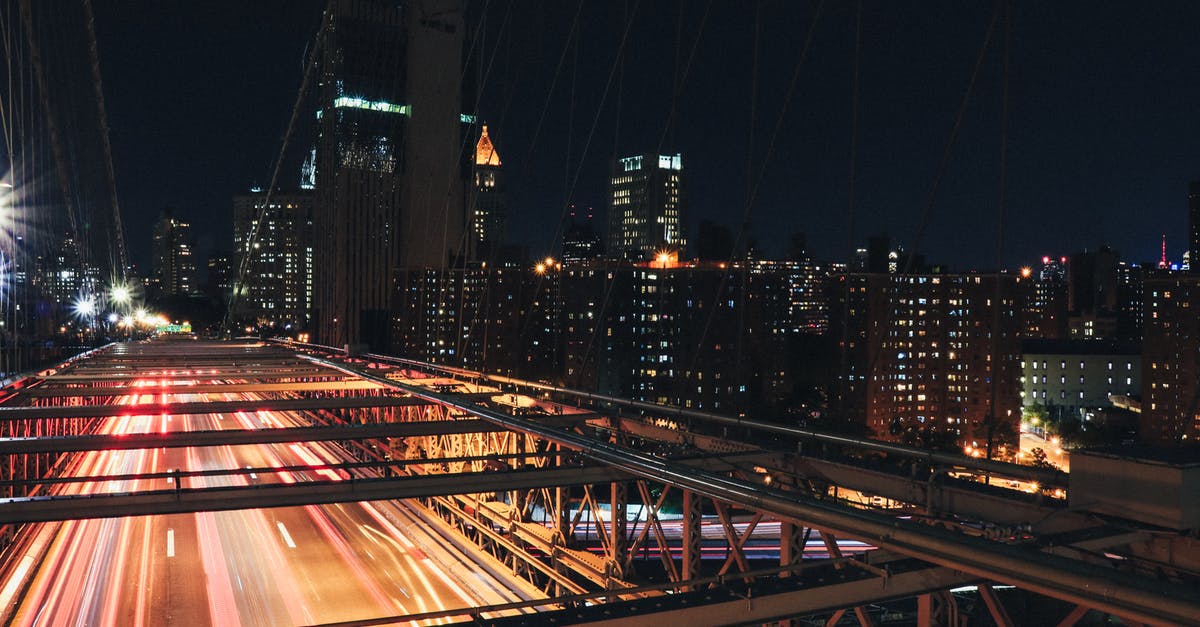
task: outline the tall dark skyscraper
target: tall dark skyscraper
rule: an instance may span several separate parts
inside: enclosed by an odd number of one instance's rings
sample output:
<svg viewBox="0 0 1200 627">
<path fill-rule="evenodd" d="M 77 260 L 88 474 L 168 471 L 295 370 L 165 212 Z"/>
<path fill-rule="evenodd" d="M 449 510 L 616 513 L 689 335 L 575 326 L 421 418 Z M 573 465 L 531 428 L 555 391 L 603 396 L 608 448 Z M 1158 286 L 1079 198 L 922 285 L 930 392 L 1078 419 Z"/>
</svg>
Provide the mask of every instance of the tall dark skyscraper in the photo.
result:
<svg viewBox="0 0 1200 627">
<path fill-rule="evenodd" d="M 1192 275 L 1200 275 L 1200 181 L 1194 181 L 1189 184 L 1189 267 Z"/>
<path fill-rule="evenodd" d="M 593 218 L 590 208 L 585 213 L 585 218 L 577 221 L 576 212 L 572 210 L 564 227 L 561 256 L 564 265 L 574 265 L 588 262 L 600 257 L 602 253 L 602 247 L 600 239 L 593 225 Z"/>
<path fill-rule="evenodd" d="M 634 262 L 650 260 L 663 249 L 682 255 L 686 247 L 686 237 L 683 230 L 682 167 L 680 155 L 660 155 L 646 154 L 617 159 L 613 164 L 608 211 L 609 224 L 607 250 L 612 257 Z"/>
<path fill-rule="evenodd" d="M 314 226 L 317 237 L 314 253 L 314 302 L 318 340 L 331 345 L 364 344 L 382 350 L 390 347 L 391 312 L 402 273 L 428 268 L 443 268 L 463 249 L 465 170 L 460 143 L 464 124 L 474 120 L 462 112 L 464 22 L 462 0 L 335 0 L 320 43 L 318 102 L 318 138 L 315 179 L 317 198 Z"/>
</svg>

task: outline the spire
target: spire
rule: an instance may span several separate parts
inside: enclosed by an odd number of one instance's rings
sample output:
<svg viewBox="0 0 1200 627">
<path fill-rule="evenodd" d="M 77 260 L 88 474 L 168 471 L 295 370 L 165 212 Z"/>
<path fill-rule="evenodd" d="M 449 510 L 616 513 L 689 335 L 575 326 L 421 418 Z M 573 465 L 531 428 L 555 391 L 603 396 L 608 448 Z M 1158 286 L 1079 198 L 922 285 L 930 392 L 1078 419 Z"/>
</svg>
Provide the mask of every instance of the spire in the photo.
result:
<svg viewBox="0 0 1200 627">
<path fill-rule="evenodd" d="M 498 154 L 495 150 L 488 134 L 488 129 L 486 123 L 482 127 L 481 135 L 477 143 L 475 151 L 475 165 L 499 167 L 502 164 Z"/>
<path fill-rule="evenodd" d="M 1169 268 L 1169 264 L 1167 259 L 1166 248 L 1166 236 L 1167 235 L 1163 234 L 1162 239 L 1162 247 L 1161 258 L 1158 265 L 1158 269 L 1165 269 Z"/>
</svg>

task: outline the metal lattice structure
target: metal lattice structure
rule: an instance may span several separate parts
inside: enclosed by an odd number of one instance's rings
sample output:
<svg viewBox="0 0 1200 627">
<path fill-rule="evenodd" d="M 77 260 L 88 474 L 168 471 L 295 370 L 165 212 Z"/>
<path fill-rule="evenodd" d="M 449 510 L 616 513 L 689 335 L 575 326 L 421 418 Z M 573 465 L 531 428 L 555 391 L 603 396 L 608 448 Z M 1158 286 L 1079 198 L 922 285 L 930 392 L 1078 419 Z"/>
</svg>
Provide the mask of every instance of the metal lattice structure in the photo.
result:
<svg viewBox="0 0 1200 627">
<path fill-rule="evenodd" d="M 873 624 L 885 608 L 902 608 L 921 624 L 958 624 L 971 614 L 1014 625 L 1005 603 L 1009 585 L 1058 599 L 1064 624 L 1072 624 L 1092 609 L 1153 624 L 1186 623 L 1200 606 L 1194 586 L 1200 565 L 1194 539 L 1138 529 L 1064 507 L 1059 478 L 1033 469 L 832 436 L 784 438 L 783 426 L 770 439 L 754 432 L 754 420 L 735 426 L 670 408 L 606 402 L 535 384 L 372 356 L 354 359 L 318 347 L 159 342 L 111 347 L 10 386 L 0 414 L 15 440 L 5 443 L 5 485 L 14 499 L 0 504 L 0 521 L 8 525 L 10 551 L 27 550 L 40 521 L 417 498 L 425 527 L 478 550 L 537 598 L 386 616 L 378 622 L 473 615 L 500 623 L 525 621 L 521 611 L 556 611 L 560 622 L 581 622 L 603 616 L 719 624 L 801 618 Z M 87 475 L 72 460 L 84 452 L 188 449 L 335 442 L 337 458 L 274 467 L 178 468 L 123 477 Z M 112 434 L 104 426 L 129 415 L 130 394 L 149 393 L 155 417 L 211 416 L 262 417 L 258 427 Z M 303 482 L 214 487 L 215 479 L 283 474 L 307 477 Z M 98 488 L 120 480 L 168 482 L 167 488 L 110 493 Z M 1007 486 L 1039 478 L 1045 481 L 1033 495 Z M 168 400 L 184 392 L 208 397 L 187 402 Z"/>
</svg>

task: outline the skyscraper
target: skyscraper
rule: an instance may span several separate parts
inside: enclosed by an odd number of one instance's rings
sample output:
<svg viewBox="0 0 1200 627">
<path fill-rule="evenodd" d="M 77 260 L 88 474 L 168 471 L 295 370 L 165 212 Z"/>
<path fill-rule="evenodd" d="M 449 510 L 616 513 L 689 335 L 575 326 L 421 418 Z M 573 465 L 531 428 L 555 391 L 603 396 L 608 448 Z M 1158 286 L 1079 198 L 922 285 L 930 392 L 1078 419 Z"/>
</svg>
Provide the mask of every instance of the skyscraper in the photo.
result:
<svg viewBox="0 0 1200 627">
<path fill-rule="evenodd" d="M 461 110 L 464 29 L 462 0 L 412 0 L 404 3 L 379 0 L 337 0 L 330 5 L 330 21 L 322 33 L 318 96 L 318 140 L 314 181 L 318 193 L 315 213 L 314 298 L 318 341 L 332 345 L 365 344 L 380 350 L 390 347 L 391 311 L 404 272 L 444 267 L 461 252 L 464 215 L 465 166 L 460 143 L 463 124 L 474 121 Z"/>
<path fill-rule="evenodd" d="M 489 136 L 488 126 L 484 123 L 474 151 L 474 170 L 470 211 L 470 255 L 473 260 L 487 260 L 493 257 L 498 246 L 505 242 L 508 216 L 508 199 L 501 159 Z"/>
<path fill-rule="evenodd" d="M 234 313 L 238 319 L 258 321 L 284 328 L 289 326 L 299 328 L 307 326 L 312 303 L 313 225 L 313 194 L 305 189 L 298 192 L 272 194 L 268 206 L 265 192 L 259 191 L 233 197 L 234 227 L 235 274 L 245 269 L 242 279 Z"/>
<path fill-rule="evenodd" d="M 600 238 L 593 226 L 591 209 L 586 212 L 586 219 L 576 221 L 576 212 L 572 209 L 568 217 L 563 234 L 561 255 L 564 265 L 574 265 L 588 262 L 601 256 L 602 248 Z"/>
<path fill-rule="evenodd" d="M 68 234 L 47 255 L 38 255 L 32 281 L 39 291 L 39 297 L 47 299 L 51 305 L 71 303 L 85 295 L 94 293 L 99 288 L 101 272 L 99 268 L 81 261 L 77 241 Z"/>
<path fill-rule="evenodd" d="M 682 255 L 686 247 L 686 237 L 683 228 L 682 176 L 681 155 L 658 155 L 648 154 L 620 158 L 614 162 L 611 175 L 609 205 L 608 253 L 614 258 L 637 262 L 651 259 L 663 249 Z"/>
<path fill-rule="evenodd" d="M 1023 336 L 1027 338 L 1050 339 L 1065 339 L 1068 334 L 1069 292 L 1067 278 L 1067 257 L 1043 256 L 1039 267 L 1026 267 L 1021 270 L 1017 281 L 1023 292 Z"/>
<path fill-rule="evenodd" d="M 171 209 L 164 209 L 154 226 L 153 239 L 152 278 L 163 296 L 190 295 L 196 291 L 196 272 L 190 224 L 173 216 Z"/>
</svg>

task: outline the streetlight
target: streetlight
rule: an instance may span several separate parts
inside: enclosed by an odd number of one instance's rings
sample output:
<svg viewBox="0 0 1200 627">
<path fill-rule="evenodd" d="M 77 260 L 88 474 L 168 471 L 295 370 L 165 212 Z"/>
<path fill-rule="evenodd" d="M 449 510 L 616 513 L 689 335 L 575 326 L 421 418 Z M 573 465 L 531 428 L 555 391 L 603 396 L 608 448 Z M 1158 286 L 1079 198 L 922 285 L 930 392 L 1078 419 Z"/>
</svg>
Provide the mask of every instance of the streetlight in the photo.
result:
<svg viewBox="0 0 1200 627">
<path fill-rule="evenodd" d="M 89 319 L 93 317 L 97 310 L 96 302 L 89 296 L 85 297 L 81 297 L 74 302 L 73 306 L 75 315 L 83 319 Z"/>
<path fill-rule="evenodd" d="M 132 299 L 132 290 L 127 286 L 114 284 L 110 290 L 110 299 L 114 304 L 123 305 L 128 305 Z"/>
</svg>

